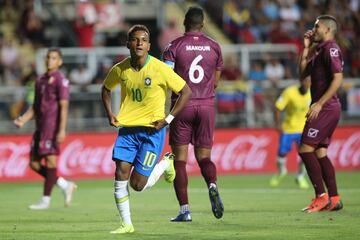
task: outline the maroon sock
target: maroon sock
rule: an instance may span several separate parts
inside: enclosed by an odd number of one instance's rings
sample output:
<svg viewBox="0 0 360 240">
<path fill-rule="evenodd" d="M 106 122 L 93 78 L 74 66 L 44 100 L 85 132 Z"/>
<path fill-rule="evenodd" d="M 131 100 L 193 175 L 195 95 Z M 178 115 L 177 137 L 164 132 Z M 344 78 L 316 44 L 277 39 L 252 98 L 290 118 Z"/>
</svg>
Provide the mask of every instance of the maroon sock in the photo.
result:
<svg viewBox="0 0 360 240">
<path fill-rule="evenodd" d="M 188 182 L 188 178 L 186 170 L 186 162 L 184 161 L 178 161 L 178 160 L 174 162 L 174 166 L 176 171 L 176 176 L 174 182 L 174 187 L 178 201 L 179 201 L 180 206 L 186 204 L 188 204 L 188 197 L 187 190 Z"/>
<path fill-rule="evenodd" d="M 301 153 L 299 154 L 303 161 L 310 179 L 314 188 L 316 196 L 318 196 L 321 194 L 325 193 L 325 189 L 323 184 L 322 173 L 321 167 L 315 153 L 311 152 L 306 152 L 308 153 Z"/>
<path fill-rule="evenodd" d="M 57 168 L 47 168 L 46 172 L 46 176 L 44 186 L 44 196 L 50 196 L 51 194 L 51 192 L 58 178 L 57 173 Z"/>
<path fill-rule="evenodd" d="M 209 159 L 211 158 L 204 158 L 199 161 L 198 162 L 199 166 L 201 170 L 201 173 L 205 180 L 208 186 L 209 186 L 210 183 L 216 183 L 217 178 L 216 173 L 216 167 L 214 163 Z"/>
<path fill-rule="evenodd" d="M 46 178 L 47 171 L 47 167 L 46 167 L 42 165 L 41 166 L 39 170 L 34 170 L 34 171 L 43 177 Z"/>
<path fill-rule="evenodd" d="M 319 161 L 322 171 L 322 175 L 330 197 L 338 195 L 337 188 L 335 173 L 335 170 L 330 160 L 327 156 L 324 157 L 319 159 Z"/>
</svg>

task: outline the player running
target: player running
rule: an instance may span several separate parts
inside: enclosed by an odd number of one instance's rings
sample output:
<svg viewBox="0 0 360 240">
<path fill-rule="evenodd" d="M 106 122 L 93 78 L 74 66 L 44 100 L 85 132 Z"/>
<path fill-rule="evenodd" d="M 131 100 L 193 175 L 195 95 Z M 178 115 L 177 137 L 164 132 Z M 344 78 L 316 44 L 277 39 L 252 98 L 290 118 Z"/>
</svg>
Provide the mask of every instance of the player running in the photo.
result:
<svg viewBox="0 0 360 240">
<path fill-rule="evenodd" d="M 116 164 L 114 190 L 115 202 L 121 218 L 120 228 L 110 232 L 114 234 L 133 233 L 134 229 L 131 219 L 128 184 L 136 191 L 142 191 L 153 186 L 164 172 L 166 182 L 173 182 L 176 173 L 174 167 L 172 154 L 166 154 L 163 161 L 157 163 L 163 149 L 166 132 L 164 127 L 172 121 L 185 105 L 191 96 L 191 91 L 185 81 L 162 62 L 148 54 L 150 47 L 150 31 L 143 25 L 135 25 L 129 30 L 127 45 L 131 56 L 113 66 L 103 83 L 102 92 L 102 100 L 111 126 L 120 127 L 114 146 L 112 158 Z M 117 85 L 121 85 L 121 103 L 120 110 L 117 116 L 113 113 L 111 106 L 111 92 Z M 168 88 L 181 96 L 177 100 L 169 115 L 165 119 L 165 105 L 166 95 Z"/>
</svg>

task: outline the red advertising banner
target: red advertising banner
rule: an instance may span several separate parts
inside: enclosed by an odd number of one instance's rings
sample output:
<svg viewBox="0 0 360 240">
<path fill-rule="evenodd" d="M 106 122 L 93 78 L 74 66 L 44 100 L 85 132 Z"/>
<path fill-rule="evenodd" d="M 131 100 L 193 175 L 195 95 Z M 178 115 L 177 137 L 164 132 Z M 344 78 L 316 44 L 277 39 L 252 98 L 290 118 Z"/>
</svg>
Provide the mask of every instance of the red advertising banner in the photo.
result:
<svg viewBox="0 0 360 240">
<path fill-rule="evenodd" d="M 276 171 L 276 163 L 279 133 L 273 129 L 217 129 L 215 132 L 215 139 L 212 154 L 212 160 L 216 163 L 218 175 L 229 174 L 272 173 Z M 114 165 L 111 159 L 113 143 L 116 137 L 116 132 L 111 132 L 107 133 L 87 133 L 69 134 L 61 148 L 61 154 L 58 160 L 58 169 L 59 175 L 72 179 L 88 178 L 105 178 L 112 177 L 114 173 Z M 28 167 L 31 135 L 7 135 L 5 136 L 0 136 L 0 182 L 38 180 L 42 179 Z M 354 170 L 360 170 L 360 126 L 354 127 L 339 127 L 334 134 L 332 142 L 329 148 L 329 157 L 333 162 L 337 170 L 343 171 Z M 190 145 L 187 168 L 189 175 L 196 175 L 200 174 L 198 166 L 193 154 L 193 149 Z M 292 152 L 289 154 L 287 163 L 289 171 L 294 172 L 297 168 L 298 157 L 294 145 Z M 166 144 L 164 151 L 165 152 L 170 150 L 169 146 Z"/>
</svg>

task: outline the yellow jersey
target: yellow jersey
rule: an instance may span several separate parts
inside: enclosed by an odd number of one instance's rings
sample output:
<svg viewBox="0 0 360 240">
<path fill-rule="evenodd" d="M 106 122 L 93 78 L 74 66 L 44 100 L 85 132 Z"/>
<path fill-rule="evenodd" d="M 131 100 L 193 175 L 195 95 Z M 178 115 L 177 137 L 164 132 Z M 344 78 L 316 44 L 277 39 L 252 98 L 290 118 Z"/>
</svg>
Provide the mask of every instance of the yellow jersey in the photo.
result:
<svg viewBox="0 0 360 240">
<path fill-rule="evenodd" d="M 152 127 L 152 122 L 165 118 L 165 105 L 167 90 L 169 89 L 178 94 L 186 84 L 184 80 L 174 72 L 171 68 L 161 61 L 149 55 L 145 65 L 138 71 L 131 67 L 130 61 L 130 57 L 127 58 L 113 66 L 104 81 L 104 87 L 111 91 L 119 84 L 121 88 L 121 98 L 120 109 L 116 119 L 119 121 L 119 126 L 129 127 L 134 126 L 143 126 Z"/>
<path fill-rule="evenodd" d="M 299 90 L 299 86 L 290 86 L 283 91 L 277 100 L 275 104 L 276 108 L 281 111 L 285 110 L 285 116 L 282 125 L 282 131 L 285 133 L 302 133 L 306 120 L 306 113 L 308 112 L 309 106 L 311 102 L 311 97 L 309 89 L 306 94 L 302 95 Z"/>
</svg>

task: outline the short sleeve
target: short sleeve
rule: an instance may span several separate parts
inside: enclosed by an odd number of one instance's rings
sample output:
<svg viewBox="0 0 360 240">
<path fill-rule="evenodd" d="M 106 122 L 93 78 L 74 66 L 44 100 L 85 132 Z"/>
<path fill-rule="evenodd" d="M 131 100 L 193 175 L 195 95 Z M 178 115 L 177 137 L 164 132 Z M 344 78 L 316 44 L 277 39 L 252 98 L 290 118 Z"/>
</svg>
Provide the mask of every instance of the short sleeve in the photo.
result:
<svg viewBox="0 0 360 240">
<path fill-rule="evenodd" d="M 69 100 L 69 80 L 66 78 L 62 78 L 58 81 L 59 95 L 59 99 L 62 100 Z"/>
<path fill-rule="evenodd" d="M 121 71 L 117 64 L 114 66 L 113 66 L 107 75 L 103 83 L 106 89 L 111 90 L 113 90 L 120 82 L 120 75 Z"/>
<path fill-rule="evenodd" d="M 329 47 L 331 48 L 326 49 L 325 54 L 325 59 L 327 63 L 332 74 L 339 73 L 343 72 L 343 60 L 341 51 L 339 47 L 335 45 L 333 45 Z"/>
<path fill-rule="evenodd" d="M 176 58 L 175 51 L 175 46 L 171 43 L 169 43 L 165 50 L 163 54 L 163 61 L 169 66 L 173 69 L 174 69 L 175 65 L 175 56 Z"/>
<path fill-rule="evenodd" d="M 289 100 L 288 95 L 288 91 L 284 90 L 286 91 L 283 91 L 276 101 L 275 103 L 275 107 L 279 110 L 281 111 L 285 109 L 286 105 L 287 105 Z"/>
<path fill-rule="evenodd" d="M 219 45 L 217 43 L 216 46 L 216 50 L 218 54 L 218 56 L 216 65 L 216 69 L 217 71 L 221 71 L 223 68 L 223 61 L 221 49 Z"/>
<path fill-rule="evenodd" d="M 163 75 L 164 73 L 164 78 L 166 79 L 167 87 L 177 94 L 178 93 L 182 90 L 186 83 L 185 80 L 184 80 L 170 68 L 164 66 L 164 70 Z"/>
</svg>

